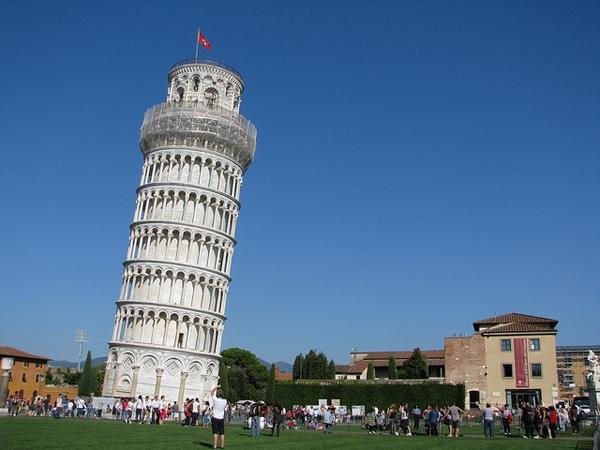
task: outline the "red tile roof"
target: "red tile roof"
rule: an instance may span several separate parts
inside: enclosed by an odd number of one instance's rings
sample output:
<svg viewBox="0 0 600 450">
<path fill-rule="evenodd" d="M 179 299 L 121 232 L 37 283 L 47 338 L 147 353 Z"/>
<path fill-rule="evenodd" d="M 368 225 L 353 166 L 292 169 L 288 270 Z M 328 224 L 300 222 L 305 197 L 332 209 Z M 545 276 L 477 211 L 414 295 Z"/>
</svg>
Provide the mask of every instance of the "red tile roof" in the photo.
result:
<svg viewBox="0 0 600 450">
<path fill-rule="evenodd" d="M 371 352 L 359 352 L 352 352 L 352 354 L 367 355 L 358 362 L 347 365 L 336 365 L 336 373 L 357 374 L 362 374 L 367 368 L 370 361 L 374 368 L 388 367 L 390 355 L 394 357 L 397 365 L 400 365 L 412 355 L 413 351 L 393 351 Z M 444 364 L 444 350 L 424 350 L 420 352 L 426 357 L 429 365 L 435 365 Z"/>
<path fill-rule="evenodd" d="M 473 323 L 474 330 L 483 334 L 525 333 L 532 332 L 546 332 L 557 333 L 556 326 L 559 322 L 553 319 L 542 317 L 527 315 L 513 312 L 499 316 L 495 316 L 477 321 Z"/>
<path fill-rule="evenodd" d="M 26 352 L 13 347 L 5 346 L 0 346 L 0 357 L 4 356 L 17 358 L 30 359 L 43 360 L 48 361 L 52 359 L 44 356 L 32 354 Z"/>
<path fill-rule="evenodd" d="M 556 332 L 556 329 L 552 326 L 548 324 L 522 323 L 509 323 L 505 324 L 494 325 L 479 332 L 486 334 L 522 333 L 521 332 L 527 333 L 530 332 Z"/>
<path fill-rule="evenodd" d="M 390 351 L 368 352 L 361 352 L 353 352 L 353 354 L 366 355 L 363 360 L 373 361 L 380 360 L 385 360 L 386 364 L 390 357 L 393 356 L 397 362 L 403 360 L 409 359 L 413 352 L 414 351 Z M 421 352 L 428 360 L 437 359 L 444 359 L 444 350 L 421 350 Z"/>
<path fill-rule="evenodd" d="M 517 313 L 512 312 L 512 313 L 505 314 L 500 316 L 494 316 L 474 322 L 474 325 L 487 324 L 494 324 L 514 322 L 525 323 L 553 323 L 557 324 L 559 322 L 557 320 L 548 318 Z"/>
<path fill-rule="evenodd" d="M 344 366 L 340 365 L 336 365 L 336 373 L 357 374 L 361 375 L 368 366 L 368 361 L 359 361 L 355 363 Z"/>
</svg>

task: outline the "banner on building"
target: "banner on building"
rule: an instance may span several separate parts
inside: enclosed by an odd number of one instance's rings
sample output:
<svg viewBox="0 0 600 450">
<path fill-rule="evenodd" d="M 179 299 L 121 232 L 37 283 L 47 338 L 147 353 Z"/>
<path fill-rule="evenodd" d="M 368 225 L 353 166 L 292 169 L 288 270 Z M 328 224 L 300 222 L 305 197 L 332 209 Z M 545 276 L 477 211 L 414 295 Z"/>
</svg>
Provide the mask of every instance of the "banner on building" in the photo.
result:
<svg viewBox="0 0 600 450">
<path fill-rule="evenodd" d="M 516 388 L 525 388 L 529 387 L 528 357 L 527 338 L 515 338 L 513 341 L 514 345 L 515 372 Z"/>
</svg>

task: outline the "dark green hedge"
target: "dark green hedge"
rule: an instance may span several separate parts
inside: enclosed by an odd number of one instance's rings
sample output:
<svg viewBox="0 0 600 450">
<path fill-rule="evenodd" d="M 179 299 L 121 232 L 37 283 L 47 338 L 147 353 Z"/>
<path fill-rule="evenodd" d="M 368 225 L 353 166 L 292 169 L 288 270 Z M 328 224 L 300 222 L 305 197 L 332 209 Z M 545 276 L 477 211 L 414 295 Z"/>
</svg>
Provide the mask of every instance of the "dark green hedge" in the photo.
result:
<svg viewBox="0 0 600 450">
<path fill-rule="evenodd" d="M 277 382 L 275 386 L 275 399 L 283 402 L 284 406 L 289 408 L 293 405 L 316 405 L 319 399 L 340 399 L 340 404 L 350 407 L 354 405 L 375 406 L 385 408 L 391 404 L 407 403 L 411 406 L 417 404 L 422 408 L 428 404 L 435 404 L 440 406 L 449 405 L 455 401 L 460 408 L 464 408 L 465 390 L 464 385 L 449 385 L 433 383 L 412 384 L 380 383 L 371 383 L 360 381 L 347 381 L 336 383 L 327 384 L 288 382 Z"/>
</svg>

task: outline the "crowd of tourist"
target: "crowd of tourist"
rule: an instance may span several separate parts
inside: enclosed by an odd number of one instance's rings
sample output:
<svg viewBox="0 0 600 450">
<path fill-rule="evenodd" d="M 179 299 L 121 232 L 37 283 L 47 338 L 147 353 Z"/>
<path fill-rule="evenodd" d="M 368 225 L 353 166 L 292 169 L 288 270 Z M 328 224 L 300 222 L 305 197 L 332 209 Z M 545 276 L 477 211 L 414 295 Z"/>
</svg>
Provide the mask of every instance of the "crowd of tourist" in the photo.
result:
<svg viewBox="0 0 600 450">
<path fill-rule="evenodd" d="M 543 438 L 554 439 L 559 431 L 565 433 L 569 431 L 574 435 L 579 434 L 584 414 L 577 405 L 573 404 L 568 405 L 562 404 L 546 406 L 544 404 L 532 405 L 528 403 L 521 403 L 518 409 L 512 410 L 508 404 L 498 407 L 488 403 L 478 416 L 471 413 L 467 414 L 454 404 L 446 407 L 439 407 L 435 405 L 428 405 L 423 411 L 416 405 L 408 412 L 409 407 L 405 404 L 398 406 L 392 404 L 385 412 L 374 406 L 365 416 L 363 424 L 369 434 L 376 434 L 380 432 L 388 432 L 396 436 L 401 435 L 410 436 L 419 429 L 421 420 L 423 421 L 424 434 L 428 436 L 437 436 L 443 433 L 449 437 L 459 437 L 462 424 L 469 421 L 483 423 L 483 431 L 486 438 L 494 437 L 495 423 L 499 422 L 502 434 L 507 437 L 511 437 L 516 424 L 517 433 L 526 439 L 532 438 L 537 439 Z M 409 416 L 412 420 L 412 431 L 410 425 Z"/>
<path fill-rule="evenodd" d="M 177 422 L 186 427 L 212 427 L 220 437 L 224 424 L 233 421 L 242 421 L 253 437 L 259 437 L 262 430 L 268 430 L 271 436 L 279 436 L 281 430 L 307 430 L 331 433 L 336 425 L 343 423 L 351 423 L 358 420 L 364 430 L 370 434 L 388 433 L 395 436 L 411 436 L 418 433 L 428 436 L 438 436 L 459 437 L 462 423 L 482 423 L 484 437 L 493 437 L 498 422 L 502 434 L 508 437 L 515 435 L 528 439 L 555 438 L 558 432 L 579 434 L 584 415 L 576 404 L 564 404 L 552 405 L 521 403 L 517 409 L 511 409 L 509 405 L 493 406 L 488 403 L 476 416 L 472 411 L 467 414 L 455 404 L 447 406 L 428 405 L 422 410 L 417 404 L 410 407 L 407 403 L 392 404 L 384 409 L 373 406 L 359 416 L 353 416 L 344 408 L 337 409 L 333 406 L 295 406 L 287 410 L 279 401 L 272 404 L 261 401 L 245 402 L 240 404 L 230 403 L 212 393 L 209 401 L 201 401 L 197 398 L 187 398 L 183 404 L 165 402 L 165 396 L 126 398 L 117 399 L 112 405 L 94 405 L 93 399 L 59 397 L 53 402 L 41 397 L 26 401 L 16 393 L 7 399 L 8 415 L 13 416 L 51 416 L 56 418 L 73 417 L 90 419 L 102 417 L 102 413 L 124 423 L 153 424 L 160 425 L 167 421 Z M 215 400 L 222 411 L 215 411 Z M 214 426 L 216 414 L 223 417 L 216 419 L 218 426 Z"/>
<path fill-rule="evenodd" d="M 53 403 L 48 399 L 39 396 L 31 400 L 26 400 L 16 393 L 8 397 L 6 406 L 8 411 L 8 416 L 51 416 L 56 418 L 71 417 L 88 418 L 101 418 L 102 411 L 96 409 L 93 403 L 92 399 L 86 400 L 80 397 L 74 398 L 69 398 L 65 396 L 59 396 Z"/>
</svg>

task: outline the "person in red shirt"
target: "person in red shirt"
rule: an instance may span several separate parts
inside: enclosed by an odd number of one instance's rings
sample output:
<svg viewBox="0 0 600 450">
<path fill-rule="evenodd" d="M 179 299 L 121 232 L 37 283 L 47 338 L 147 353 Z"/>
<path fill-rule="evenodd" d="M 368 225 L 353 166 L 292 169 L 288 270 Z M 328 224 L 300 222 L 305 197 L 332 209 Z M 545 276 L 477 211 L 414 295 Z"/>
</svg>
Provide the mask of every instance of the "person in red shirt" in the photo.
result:
<svg viewBox="0 0 600 450">
<path fill-rule="evenodd" d="M 555 407 L 554 406 L 550 406 L 548 410 L 549 410 L 549 438 L 552 439 L 556 437 L 556 433 L 558 424 L 558 413 Z"/>
</svg>

